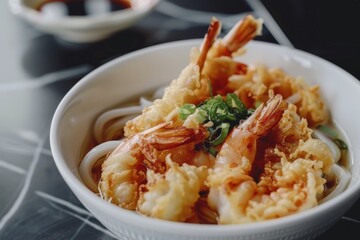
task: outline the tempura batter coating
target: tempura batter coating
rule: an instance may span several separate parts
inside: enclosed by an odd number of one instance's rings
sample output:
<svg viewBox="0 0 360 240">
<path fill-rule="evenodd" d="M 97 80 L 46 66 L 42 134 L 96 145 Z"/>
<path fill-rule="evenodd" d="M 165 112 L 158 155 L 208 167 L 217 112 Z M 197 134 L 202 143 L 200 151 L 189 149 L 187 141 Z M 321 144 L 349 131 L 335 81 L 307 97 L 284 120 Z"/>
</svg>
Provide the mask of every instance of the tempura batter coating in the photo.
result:
<svg viewBox="0 0 360 240">
<path fill-rule="evenodd" d="M 264 66 L 249 66 L 237 61 L 233 53 L 237 51 L 260 31 L 260 21 L 248 16 L 231 34 L 222 39 L 216 39 L 220 29 L 220 22 L 213 19 L 208 32 L 201 47 L 192 49 L 190 62 L 176 79 L 166 88 L 163 98 L 154 101 L 153 105 L 144 109 L 141 115 L 127 122 L 124 141 L 111 153 L 103 163 L 99 191 L 104 199 L 124 208 L 152 217 L 174 221 L 227 224 L 253 222 L 282 217 L 316 206 L 325 192 L 326 174 L 330 173 L 334 161 L 329 147 L 319 140 L 312 137 L 312 128 L 318 125 L 329 121 L 329 113 L 317 86 L 308 86 L 303 79 L 290 76 L 280 69 L 269 69 Z M 204 122 L 198 121 L 199 105 L 216 95 L 221 100 L 226 99 L 228 93 L 238 96 L 247 108 L 253 108 L 246 117 L 236 121 L 221 143 L 214 148 L 212 152 L 206 147 L 212 121 Z M 185 119 L 179 118 L 179 108 L 185 104 L 193 104 L 197 109 Z M 220 129 L 211 129 L 214 133 Z M 233 39 L 232 33 L 238 37 Z"/>
<path fill-rule="evenodd" d="M 309 86 L 301 77 L 294 77 L 287 74 L 282 70 L 278 68 L 274 68 L 270 69 L 262 65 L 250 65 L 247 72 L 245 75 L 233 75 L 230 79 L 229 84 L 229 88 L 237 94 L 245 104 L 248 107 L 253 107 L 262 102 L 266 102 L 269 98 L 269 91 L 271 91 L 275 94 L 281 94 L 285 100 L 286 99 L 293 103 L 297 106 L 297 113 L 302 117 L 306 118 L 311 128 L 328 122 L 330 117 L 328 108 L 327 107 L 321 96 L 319 86 Z"/>
<path fill-rule="evenodd" d="M 203 166 L 201 167 L 192 166 L 187 164 L 180 166 L 172 161 L 169 154 L 167 160 L 168 169 L 165 174 L 160 174 L 153 171 L 148 171 L 147 175 L 148 182 L 142 189 L 141 196 L 138 202 L 138 211 L 152 217 L 174 221 L 185 221 L 194 214 L 193 208 L 200 196 L 199 192 L 203 189 L 205 185 L 204 183 L 208 175 L 207 168 Z"/>
<path fill-rule="evenodd" d="M 245 129 L 241 130 L 236 137 L 232 137 L 227 140 L 243 144 L 245 143 L 252 147 L 249 153 L 249 147 L 237 146 L 237 155 L 224 153 L 226 161 L 222 159 L 222 151 L 227 142 L 225 141 L 214 168 L 210 172 L 207 184 L 210 190 L 208 198 L 209 205 L 219 213 L 219 224 L 231 224 L 251 222 L 282 217 L 317 206 L 319 197 L 323 194 L 325 181 L 324 173 L 328 172 L 333 163 L 331 151 L 327 146 L 319 140 L 311 137 L 312 130 L 307 126 L 306 120 L 299 117 L 296 112 L 296 107 L 290 104 L 288 108 L 277 121 L 277 125 L 273 127 L 266 127 L 261 133 L 253 127 L 262 122 L 266 124 L 270 121 L 269 117 L 277 116 L 271 112 L 280 111 L 279 107 L 272 107 L 274 100 L 272 99 L 264 109 L 259 109 L 252 115 L 257 117 L 249 119 L 243 123 Z M 260 155 L 252 139 L 251 134 L 261 137 L 258 141 L 259 146 L 262 150 Z M 253 172 L 263 165 L 258 177 Z M 252 154 L 257 151 L 257 156 Z M 268 114 L 262 114 L 270 111 Z"/>
<path fill-rule="evenodd" d="M 145 130 L 165 121 L 171 121 L 176 122 L 179 120 L 176 116 L 177 108 L 186 103 L 198 104 L 211 96 L 211 90 L 215 93 L 222 90 L 227 85 L 229 77 L 235 74 L 245 74 L 247 67 L 245 64 L 235 61 L 231 55 L 240 48 L 257 35 L 261 34 L 262 24 L 262 19 L 256 19 L 249 15 L 241 21 L 222 39 L 216 39 L 220 32 L 221 26 L 221 22 L 214 18 L 211 23 L 202 45 L 199 49 L 194 47 L 191 51 L 190 58 L 190 62 L 181 73 L 177 79 L 173 80 L 169 86 L 165 90 L 164 96 L 160 99 L 154 101 L 153 105 L 145 108 L 140 116 L 132 120 L 128 121 L 124 129 L 125 135 L 127 137 Z"/>
</svg>

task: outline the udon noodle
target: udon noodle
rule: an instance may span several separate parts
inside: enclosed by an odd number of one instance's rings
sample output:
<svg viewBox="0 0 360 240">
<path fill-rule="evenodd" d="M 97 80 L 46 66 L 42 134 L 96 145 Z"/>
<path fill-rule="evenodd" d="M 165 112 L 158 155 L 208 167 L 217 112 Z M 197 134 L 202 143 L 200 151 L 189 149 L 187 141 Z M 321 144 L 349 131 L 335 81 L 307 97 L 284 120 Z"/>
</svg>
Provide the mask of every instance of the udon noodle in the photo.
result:
<svg viewBox="0 0 360 240">
<path fill-rule="evenodd" d="M 95 147 L 89 150 L 79 167 L 80 173 L 87 186 L 106 200 L 123 208 L 136 211 L 147 216 L 174 221 L 194 223 L 229 224 L 261 221 L 285 216 L 309 209 L 334 197 L 345 189 L 350 179 L 350 174 L 343 165 L 347 147 L 331 123 L 329 111 L 321 96 L 319 86 L 310 86 L 301 78 L 291 76 L 279 68 L 271 69 L 265 66 L 239 63 L 236 56 L 243 53 L 246 43 L 261 33 L 262 20 L 248 16 L 241 21 L 223 38 L 217 38 L 221 25 L 217 19 L 213 19 L 201 47 L 191 49 L 191 62 L 170 85 L 157 91 L 151 97 L 140 97 L 139 102 L 127 104 L 100 114 L 94 125 L 94 135 Z"/>
</svg>

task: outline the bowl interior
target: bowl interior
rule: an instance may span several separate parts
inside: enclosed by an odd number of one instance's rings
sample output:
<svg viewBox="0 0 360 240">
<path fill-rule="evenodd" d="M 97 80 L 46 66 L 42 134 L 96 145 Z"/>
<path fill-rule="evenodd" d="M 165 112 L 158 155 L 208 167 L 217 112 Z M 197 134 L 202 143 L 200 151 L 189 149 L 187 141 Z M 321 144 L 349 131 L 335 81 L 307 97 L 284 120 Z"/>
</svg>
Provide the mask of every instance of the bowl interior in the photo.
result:
<svg viewBox="0 0 360 240">
<path fill-rule="evenodd" d="M 51 147 L 56 164 L 65 180 L 76 194 L 85 194 L 102 204 L 101 200 L 83 185 L 78 172 L 79 163 L 88 149 L 88 144 L 92 134 L 92 127 L 95 119 L 100 113 L 134 97 L 168 83 L 179 75 L 180 71 L 187 65 L 191 47 L 200 45 L 201 40 L 188 40 L 164 44 L 137 51 L 114 60 L 98 68 L 76 84 L 68 93 L 61 102 L 56 111 L 51 126 Z M 356 127 L 360 120 L 360 113 L 355 110 L 360 99 L 360 85 L 357 79 L 338 67 L 324 60 L 310 54 L 300 51 L 262 42 L 252 41 L 246 47 L 246 54 L 238 58 L 245 63 L 260 63 L 270 67 L 280 67 L 290 75 L 303 77 L 310 85 L 316 84 L 320 85 L 321 91 L 330 110 L 334 121 L 340 128 L 349 147 L 350 169 L 352 178 L 348 189 L 341 195 L 324 204 L 330 207 L 347 197 L 358 195 L 360 187 L 359 173 L 360 167 L 359 148 L 356 147 L 360 144 L 360 128 Z M 325 207 L 319 206 L 320 211 L 326 211 Z"/>
</svg>

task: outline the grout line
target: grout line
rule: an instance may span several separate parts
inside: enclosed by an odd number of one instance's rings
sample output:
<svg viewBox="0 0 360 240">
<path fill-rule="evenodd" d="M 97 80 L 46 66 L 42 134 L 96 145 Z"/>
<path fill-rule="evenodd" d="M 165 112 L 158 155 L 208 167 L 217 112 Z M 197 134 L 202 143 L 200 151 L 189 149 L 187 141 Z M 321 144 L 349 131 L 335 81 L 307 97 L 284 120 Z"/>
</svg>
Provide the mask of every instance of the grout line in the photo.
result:
<svg viewBox="0 0 360 240">
<path fill-rule="evenodd" d="M 7 169 L 16 173 L 24 175 L 26 174 L 26 170 L 15 165 L 9 163 L 5 161 L 0 160 L 0 169 L 1 167 Z"/>
<path fill-rule="evenodd" d="M 38 78 L 33 79 L 29 79 L 25 81 L 0 84 L 0 92 L 12 91 L 21 90 L 26 90 L 40 88 L 46 85 L 48 85 L 56 82 L 65 80 L 69 78 L 81 75 L 83 75 L 91 71 L 91 69 L 92 69 L 90 65 L 81 65 L 72 68 L 49 73 Z"/>
<path fill-rule="evenodd" d="M 75 213 L 68 210 L 62 208 L 58 206 L 52 202 L 51 205 L 57 210 L 61 211 L 65 213 L 82 221 L 84 223 L 80 226 L 82 226 L 85 224 L 89 225 L 89 226 L 110 236 L 114 238 L 118 239 L 118 237 L 110 231 L 107 229 L 97 224 L 90 221 L 89 218 L 90 216 L 91 218 L 90 212 L 89 215 L 85 218 Z M 65 200 L 57 199 L 57 201 L 63 202 Z M 55 198 L 54 196 L 53 198 Z"/>
<path fill-rule="evenodd" d="M 35 194 L 39 196 L 52 202 L 54 202 L 61 205 L 66 207 L 78 213 L 79 213 L 87 215 L 91 215 L 92 214 L 88 211 L 73 204 L 69 202 L 51 195 L 48 194 L 44 192 L 40 191 L 35 191 Z"/>
<path fill-rule="evenodd" d="M 209 24 L 210 20 L 211 22 L 211 17 L 215 15 L 217 16 L 224 17 L 229 16 L 226 14 L 216 13 L 210 12 L 206 12 L 195 10 L 189 9 L 182 7 L 170 2 L 164 1 L 163 1 L 156 7 L 156 11 L 157 11 L 165 15 L 166 15 L 183 20 L 188 21 L 204 24 Z"/>
<path fill-rule="evenodd" d="M 0 138 L 0 150 L 3 151 L 15 153 L 19 154 L 23 154 L 30 155 L 34 153 L 35 147 L 29 146 L 23 146 L 7 143 L 2 143 Z M 40 150 L 42 154 L 50 156 L 52 156 L 51 150 L 43 148 Z"/>
<path fill-rule="evenodd" d="M 36 167 L 39 161 L 41 153 L 41 150 L 45 142 L 46 137 L 44 137 L 38 144 L 34 154 L 34 156 L 32 160 L 25 178 L 24 185 L 14 203 L 9 210 L 2 218 L 0 221 L 0 229 L 1 231 L 6 224 L 16 212 L 19 208 L 25 197 L 25 196 L 29 189 L 32 178 L 36 169 Z"/>
<path fill-rule="evenodd" d="M 342 219 L 353 222 L 358 223 L 360 223 L 360 220 L 355 219 L 344 216 L 343 215 Z"/>
<path fill-rule="evenodd" d="M 240 13 L 236 15 L 216 13 L 212 12 L 206 12 L 184 8 L 173 3 L 164 1 L 155 9 L 161 13 L 184 21 L 193 22 L 201 24 L 209 24 L 211 17 L 215 16 L 221 19 L 223 25 L 232 25 L 227 27 L 231 28 L 235 24 L 233 21 L 235 16 L 242 18 L 246 15 L 252 12 L 246 12 Z M 272 35 L 280 45 L 287 46 L 293 48 L 294 46 L 287 37 L 273 18 L 269 12 L 262 3 L 258 0 L 246 0 L 246 1 L 254 13 L 260 17 L 264 19 L 264 23 Z"/>
<path fill-rule="evenodd" d="M 156 10 L 158 12 L 171 17 L 174 18 L 189 22 L 208 25 L 210 22 L 212 17 L 216 17 L 220 19 L 223 25 L 227 24 L 227 20 L 233 20 L 237 15 L 237 20 L 246 16 L 250 12 L 245 12 L 234 15 L 232 14 L 226 14 L 211 12 L 207 12 L 189 9 L 182 7 L 170 2 L 163 1 L 157 6 Z M 227 27 L 232 27 L 235 23 L 231 21 Z"/>
<path fill-rule="evenodd" d="M 258 0 L 245 0 L 248 4 L 254 11 L 259 17 L 263 18 L 266 26 L 269 30 L 273 36 L 278 42 L 281 45 L 287 46 L 292 48 L 294 47 L 293 45 L 287 37 L 273 18 L 269 12 L 262 3 Z"/>
<path fill-rule="evenodd" d="M 70 240 L 75 240 L 76 237 L 86 225 L 86 223 L 84 220 L 83 222 L 72 237 L 71 238 Z M 87 216 L 86 220 L 89 221 L 90 216 L 91 215 Z"/>
</svg>

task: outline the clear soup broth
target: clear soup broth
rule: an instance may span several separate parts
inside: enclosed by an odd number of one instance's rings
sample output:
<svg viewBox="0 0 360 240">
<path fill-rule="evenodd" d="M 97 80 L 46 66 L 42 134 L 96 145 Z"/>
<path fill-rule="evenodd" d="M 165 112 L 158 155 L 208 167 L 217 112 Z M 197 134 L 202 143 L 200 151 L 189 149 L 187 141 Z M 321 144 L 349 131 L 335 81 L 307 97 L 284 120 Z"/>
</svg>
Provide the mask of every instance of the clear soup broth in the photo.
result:
<svg viewBox="0 0 360 240">
<path fill-rule="evenodd" d="M 36 6 L 36 10 L 46 15 L 55 17 L 66 16 L 85 16 L 105 14 L 105 13 L 123 10 L 126 9 L 131 8 L 131 1 L 127 0 L 45 0 L 40 5 Z"/>
</svg>

